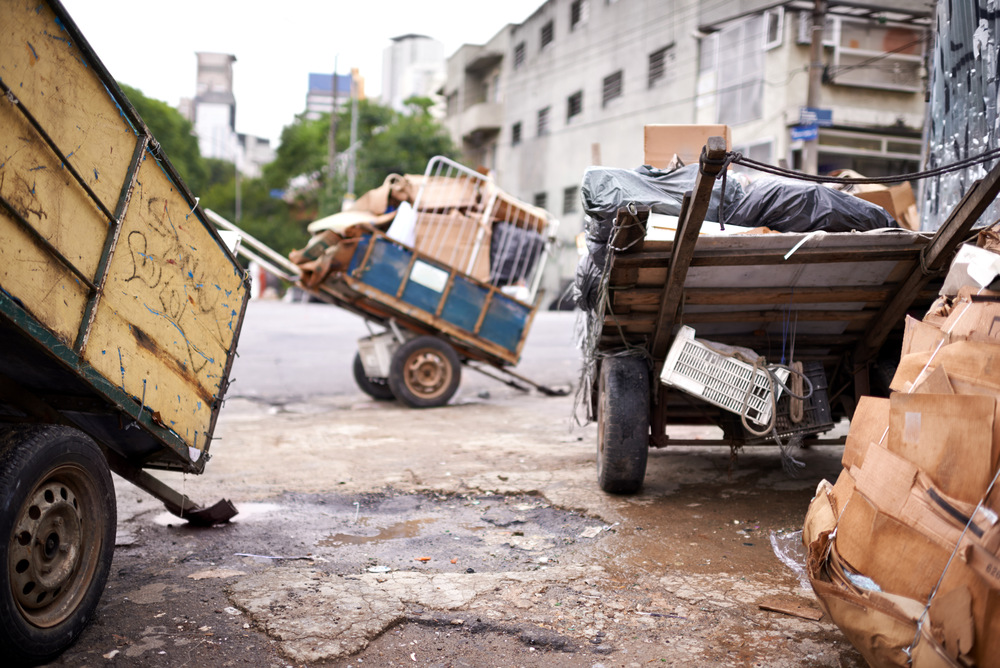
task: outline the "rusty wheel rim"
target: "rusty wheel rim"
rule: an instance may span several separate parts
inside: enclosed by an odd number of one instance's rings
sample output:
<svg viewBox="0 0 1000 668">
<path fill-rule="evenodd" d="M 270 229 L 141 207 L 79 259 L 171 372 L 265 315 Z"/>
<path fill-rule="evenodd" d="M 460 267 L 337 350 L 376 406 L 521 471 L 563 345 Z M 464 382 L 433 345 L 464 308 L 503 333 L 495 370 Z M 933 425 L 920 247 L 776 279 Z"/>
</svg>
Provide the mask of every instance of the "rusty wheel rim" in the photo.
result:
<svg viewBox="0 0 1000 668">
<path fill-rule="evenodd" d="M 417 351 L 407 359 L 404 370 L 404 381 L 408 389 L 422 398 L 433 399 L 443 394 L 449 386 L 453 372 L 451 366 L 443 355 L 432 349 L 423 349 Z"/>
<path fill-rule="evenodd" d="M 53 470 L 32 490 L 18 513 L 8 552 L 8 572 L 15 603 L 26 621 L 40 628 L 53 627 L 68 618 L 79 605 L 98 566 L 101 538 L 106 520 L 100 513 L 97 488 L 94 481 L 84 469 L 74 465 L 64 465 Z"/>
</svg>

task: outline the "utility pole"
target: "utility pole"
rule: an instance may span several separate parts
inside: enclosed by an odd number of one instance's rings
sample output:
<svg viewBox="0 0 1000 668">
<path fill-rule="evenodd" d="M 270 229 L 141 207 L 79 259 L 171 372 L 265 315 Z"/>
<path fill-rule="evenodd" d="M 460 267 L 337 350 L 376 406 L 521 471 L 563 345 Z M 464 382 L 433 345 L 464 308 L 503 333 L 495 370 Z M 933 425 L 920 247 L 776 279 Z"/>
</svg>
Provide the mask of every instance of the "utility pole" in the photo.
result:
<svg viewBox="0 0 1000 668">
<path fill-rule="evenodd" d="M 356 168 L 356 148 L 358 129 L 358 93 L 355 80 L 354 69 L 351 73 L 351 113 L 350 136 L 350 153 L 348 157 L 348 175 L 347 192 L 351 202 L 353 203 L 355 196 L 354 190 L 355 186 Z"/>
<path fill-rule="evenodd" d="M 814 0 L 814 6 L 812 14 L 811 37 L 811 50 L 806 108 L 819 109 L 823 69 L 823 36 L 827 4 L 825 0 Z M 804 142 L 802 171 L 809 174 L 818 174 L 818 129 L 817 137 Z"/>
<path fill-rule="evenodd" d="M 337 153 L 335 137 L 337 128 L 337 104 L 338 100 L 337 81 L 337 56 L 335 60 L 334 70 L 332 76 L 332 102 L 328 143 L 328 172 L 327 193 L 332 198 L 334 190 L 334 183 L 336 175 L 336 169 L 335 169 Z"/>
</svg>

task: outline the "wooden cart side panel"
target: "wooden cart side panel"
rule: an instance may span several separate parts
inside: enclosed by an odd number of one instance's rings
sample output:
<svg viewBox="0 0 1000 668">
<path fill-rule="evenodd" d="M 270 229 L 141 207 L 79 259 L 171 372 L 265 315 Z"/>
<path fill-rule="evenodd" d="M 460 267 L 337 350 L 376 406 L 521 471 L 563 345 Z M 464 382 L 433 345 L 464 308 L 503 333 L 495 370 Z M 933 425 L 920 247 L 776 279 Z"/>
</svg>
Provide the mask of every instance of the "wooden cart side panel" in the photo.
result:
<svg viewBox="0 0 1000 668">
<path fill-rule="evenodd" d="M 119 384 L 192 447 L 201 448 L 211 428 L 215 399 L 221 395 L 229 351 L 233 344 L 246 291 L 242 270 L 226 261 L 218 261 L 223 252 L 214 236 L 189 206 L 156 161 L 148 155 L 140 167 L 135 191 L 124 222 L 118 247 L 109 264 L 104 297 L 99 305 L 84 358 L 106 378 Z"/>
<path fill-rule="evenodd" d="M 23 308 L 67 344 L 71 344 L 79 327 L 88 296 L 88 288 L 63 265 L 37 243 L 5 209 L 0 208 L 0 287 L 20 302 Z"/>
<path fill-rule="evenodd" d="M 50 7 L 35 0 L 6 0 L 0 3 L 0 77 L 40 124 L 108 210 L 114 211 L 120 195 L 136 140 L 135 134 L 95 69 L 87 64 L 88 60 L 71 38 Z"/>
<path fill-rule="evenodd" d="M 105 239 L 109 229 L 108 220 L 52 152 L 35 129 L 6 97 L 0 96 L 0 198 L 56 249 L 84 275 L 93 280 L 95 275 Z"/>
</svg>

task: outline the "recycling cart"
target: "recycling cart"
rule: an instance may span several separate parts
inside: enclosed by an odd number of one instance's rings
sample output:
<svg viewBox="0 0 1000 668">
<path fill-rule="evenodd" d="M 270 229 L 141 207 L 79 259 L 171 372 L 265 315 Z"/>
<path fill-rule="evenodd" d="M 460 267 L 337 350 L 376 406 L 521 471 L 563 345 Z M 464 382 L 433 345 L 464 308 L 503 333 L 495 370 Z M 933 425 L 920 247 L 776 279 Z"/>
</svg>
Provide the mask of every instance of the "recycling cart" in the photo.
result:
<svg viewBox="0 0 1000 668">
<path fill-rule="evenodd" d="M 249 293 L 248 277 L 213 226 L 209 225 L 171 163 L 59 2 L 0 2 L 0 547 L 0 652 L 8 663 L 39 663 L 51 659 L 74 640 L 99 602 L 110 568 L 117 529 L 112 471 L 164 501 L 168 509 L 191 522 L 209 524 L 228 520 L 237 512 L 227 500 L 205 509 L 163 483 L 146 469 L 201 473 L 207 461 Z"/>
<path fill-rule="evenodd" d="M 836 232 L 720 234 L 718 223 L 704 223 L 714 184 L 723 167 L 727 147 L 722 137 L 712 137 L 704 150 L 694 188 L 684 198 L 676 230 L 657 230 L 648 212 L 626 207 L 617 212 L 601 276 L 600 299 L 589 321 L 589 409 L 597 422 L 597 467 L 600 488 L 615 493 L 635 493 L 643 483 L 649 446 L 716 445 L 786 444 L 793 437 L 808 446 L 840 418 L 852 415 L 858 397 L 886 390 L 899 354 L 906 311 L 925 312 L 936 296 L 940 273 L 1000 188 L 1000 168 L 975 184 L 936 235 L 894 228 L 865 232 Z M 796 395 L 805 397 L 798 421 L 789 420 L 788 374 L 780 369 L 794 360 L 804 364 L 796 374 L 806 379 Z M 724 438 L 690 440 L 669 435 L 671 425 L 721 425 Z"/>
<path fill-rule="evenodd" d="M 411 177 L 418 189 L 412 203 L 401 207 L 386 232 L 366 224 L 353 225 L 337 243 L 352 249 L 342 267 L 330 273 L 320 284 L 305 284 L 301 268 L 212 211 L 206 213 L 219 228 L 242 233 L 241 253 L 281 278 L 294 283 L 314 297 L 360 315 L 371 327 L 372 335 L 359 340 L 353 368 L 358 387 L 375 399 L 396 399 L 411 407 L 434 407 L 446 404 L 459 387 L 462 365 L 525 391 L 532 387 L 548 395 L 565 394 L 568 390 L 548 388 L 513 371 L 542 298 L 539 284 L 554 242 L 558 223 L 542 209 L 520 202 L 497 187 L 491 178 L 439 155 L 429 161 L 423 176 Z"/>
</svg>

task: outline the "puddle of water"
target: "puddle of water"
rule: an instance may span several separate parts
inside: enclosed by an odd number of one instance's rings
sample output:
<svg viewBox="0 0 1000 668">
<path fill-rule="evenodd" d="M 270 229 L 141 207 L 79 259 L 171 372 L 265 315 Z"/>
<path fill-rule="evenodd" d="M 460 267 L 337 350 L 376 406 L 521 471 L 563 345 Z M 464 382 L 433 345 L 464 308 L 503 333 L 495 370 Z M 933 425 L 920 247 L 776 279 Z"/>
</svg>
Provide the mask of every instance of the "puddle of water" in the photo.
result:
<svg viewBox="0 0 1000 668">
<path fill-rule="evenodd" d="M 281 505 L 266 503 L 241 503 L 237 505 L 238 514 L 230 521 L 233 523 L 251 520 L 262 515 L 273 513 L 281 509 Z M 169 512 L 164 512 L 157 515 L 153 518 L 153 522 L 160 526 L 181 526 L 186 524 L 186 521 Z"/>
<path fill-rule="evenodd" d="M 422 526 L 436 520 L 429 519 L 416 519 L 403 522 L 381 529 L 376 535 L 359 535 L 339 533 L 331 534 L 317 543 L 318 546 L 331 547 L 346 545 L 358 545 L 403 538 L 412 538 L 420 535 Z"/>
</svg>

